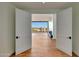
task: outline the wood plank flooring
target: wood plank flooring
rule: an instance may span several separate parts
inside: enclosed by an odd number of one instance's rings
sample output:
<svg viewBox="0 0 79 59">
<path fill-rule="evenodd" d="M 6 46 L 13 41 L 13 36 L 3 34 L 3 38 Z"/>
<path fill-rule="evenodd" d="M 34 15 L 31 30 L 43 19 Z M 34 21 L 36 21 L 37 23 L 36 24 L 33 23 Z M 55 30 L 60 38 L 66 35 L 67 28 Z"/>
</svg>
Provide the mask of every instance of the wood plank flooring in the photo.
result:
<svg viewBox="0 0 79 59">
<path fill-rule="evenodd" d="M 48 34 L 46 33 L 32 33 L 32 49 L 29 49 L 29 50 L 22 53 L 16 56 L 21 57 L 67 57 L 70 56 L 61 51 L 57 49 L 56 48 L 56 40 L 54 39 L 51 40 L 48 36 Z"/>
</svg>

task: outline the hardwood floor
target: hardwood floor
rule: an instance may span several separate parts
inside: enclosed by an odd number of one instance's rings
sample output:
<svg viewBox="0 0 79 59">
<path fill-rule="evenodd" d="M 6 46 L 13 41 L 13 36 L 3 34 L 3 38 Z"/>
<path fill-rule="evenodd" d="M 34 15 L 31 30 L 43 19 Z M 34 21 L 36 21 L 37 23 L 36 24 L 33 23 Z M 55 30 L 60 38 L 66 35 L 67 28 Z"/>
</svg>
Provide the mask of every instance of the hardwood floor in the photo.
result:
<svg viewBox="0 0 79 59">
<path fill-rule="evenodd" d="M 47 33 L 32 33 L 32 49 L 29 49 L 29 50 L 22 53 L 16 56 L 21 57 L 67 57 L 70 56 L 61 51 L 57 49 L 56 48 L 56 40 L 54 39 L 52 40 L 49 38 Z"/>
</svg>

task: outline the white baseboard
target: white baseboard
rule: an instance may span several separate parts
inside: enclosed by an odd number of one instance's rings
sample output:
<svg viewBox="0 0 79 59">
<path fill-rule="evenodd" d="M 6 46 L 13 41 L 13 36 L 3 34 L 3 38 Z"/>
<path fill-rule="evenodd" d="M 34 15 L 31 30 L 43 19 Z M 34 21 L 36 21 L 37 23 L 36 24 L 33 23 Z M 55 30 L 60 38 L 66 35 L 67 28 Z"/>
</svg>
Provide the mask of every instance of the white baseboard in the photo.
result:
<svg viewBox="0 0 79 59">
<path fill-rule="evenodd" d="M 64 50 L 58 47 L 56 47 L 57 49 L 67 54 L 67 55 L 72 56 L 71 53 L 72 55 L 72 52 L 68 53 L 70 52 L 64 52 Z"/>
<path fill-rule="evenodd" d="M 78 56 L 79 56 L 79 53 L 76 51 L 72 51 Z"/>
<path fill-rule="evenodd" d="M 9 57 L 14 53 L 12 52 L 10 53 L 0 53 L 0 57 Z"/>
</svg>

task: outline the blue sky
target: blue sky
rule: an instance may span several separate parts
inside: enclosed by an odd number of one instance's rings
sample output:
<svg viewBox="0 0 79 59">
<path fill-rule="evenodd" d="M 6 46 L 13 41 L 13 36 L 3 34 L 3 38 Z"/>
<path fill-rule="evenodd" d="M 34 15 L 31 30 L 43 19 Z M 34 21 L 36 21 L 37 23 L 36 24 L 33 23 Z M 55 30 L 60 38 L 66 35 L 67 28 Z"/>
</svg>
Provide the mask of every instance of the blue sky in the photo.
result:
<svg viewBox="0 0 79 59">
<path fill-rule="evenodd" d="M 38 22 L 40 21 L 36 22 L 37 21 L 33 22 L 32 23 L 32 28 L 42 28 L 40 27 L 44 28 L 47 28 L 48 24 L 48 22 Z"/>
</svg>

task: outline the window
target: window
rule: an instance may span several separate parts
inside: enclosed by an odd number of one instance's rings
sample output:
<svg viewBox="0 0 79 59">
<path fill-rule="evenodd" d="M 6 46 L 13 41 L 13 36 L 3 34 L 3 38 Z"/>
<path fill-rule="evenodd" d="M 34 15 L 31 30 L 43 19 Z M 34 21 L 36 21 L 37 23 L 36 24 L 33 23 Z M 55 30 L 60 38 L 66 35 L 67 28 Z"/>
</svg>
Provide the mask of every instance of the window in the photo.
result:
<svg viewBox="0 0 79 59">
<path fill-rule="evenodd" d="M 48 30 L 47 31 L 48 25 L 48 21 L 33 21 L 32 24 L 32 31 L 35 32 L 47 32 Z"/>
</svg>

